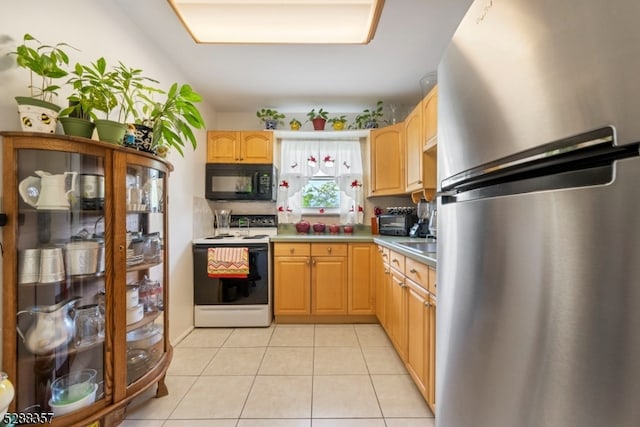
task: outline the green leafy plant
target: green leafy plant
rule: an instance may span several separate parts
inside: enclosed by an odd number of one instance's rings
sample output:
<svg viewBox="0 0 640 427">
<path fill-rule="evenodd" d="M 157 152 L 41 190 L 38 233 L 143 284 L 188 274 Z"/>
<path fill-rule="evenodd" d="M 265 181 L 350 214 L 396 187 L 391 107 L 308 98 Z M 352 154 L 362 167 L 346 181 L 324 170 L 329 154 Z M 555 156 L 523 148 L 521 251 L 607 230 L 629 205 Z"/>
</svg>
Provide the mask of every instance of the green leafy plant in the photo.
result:
<svg viewBox="0 0 640 427">
<path fill-rule="evenodd" d="M 294 130 L 298 130 L 302 125 L 302 123 L 298 120 L 295 118 L 293 118 L 289 123 L 290 127 Z"/>
<path fill-rule="evenodd" d="M 321 107 L 316 113 L 315 108 L 308 112 L 307 115 L 310 121 L 315 120 L 313 119 L 321 118 L 326 120 L 328 119 L 328 115 L 329 113 L 325 111 Z"/>
<path fill-rule="evenodd" d="M 337 123 L 343 123 L 343 124 L 347 122 L 346 116 L 344 115 L 338 117 L 334 117 L 328 120 L 328 123 L 334 124 Z"/>
<path fill-rule="evenodd" d="M 143 70 L 126 66 L 121 62 L 113 69 L 116 86 L 116 91 L 115 95 L 119 98 L 120 111 L 118 121 L 125 122 L 133 121 L 139 124 L 144 118 L 144 112 L 150 110 L 153 103 L 153 94 L 163 94 L 166 92 L 154 86 L 160 83 L 156 80 L 142 75 Z"/>
<path fill-rule="evenodd" d="M 286 115 L 279 113 L 276 109 L 262 108 L 256 112 L 256 116 L 263 122 L 265 123 L 270 120 L 276 121 L 279 124 L 284 124 L 282 120 Z"/>
<path fill-rule="evenodd" d="M 143 111 L 147 114 L 147 118 L 143 123 L 153 128 L 152 148 L 166 151 L 167 147 L 173 147 L 184 157 L 183 148 L 187 140 L 195 150 L 197 146 L 197 141 L 192 129 L 205 129 L 205 122 L 195 104 L 202 101 L 202 97 L 187 84 L 173 83 L 166 95 L 165 102 L 148 103 Z"/>
<path fill-rule="evenodd" d="M 85 85 L 85 81 L 91 88 L 86 90 L 86 94 L 92 98 L 92 108 L 104 113 L 108 120 L 110 115 L 119 104 L 116 95 L 120 90 L 120 84 L 118 76 L 115 71 L 107 69 L 107 63 L 103 56 L 88 65 L 81 65 L 82 69 L 82 81 L 77 84 L 81 85 Z"/>
<path fill-rule="evenodd" d="M 366 109 L 360 114 L 356 116 L 354 125 L 356 129 L 362 129 L 377 128 L 379 125 L 379 119 L 381 119 L 383 115 L 383 101 L 379 100 L 376 105 L 376 109 Z"/>
<path fill-rule="evenodd" d="M 10 53 L 16 56 L 16 61 L 19 67 L 30 70 L 30 82 L 29 86 L 31 97 L 38 98 L 43 101 L 52 102 L 53 97 L 61 86 L 54 84 L 54 80 L 68 76 L 68 72 L 64 67 L 69 64 L 69 57 L 62 47 L 68 47 L 76 49 L 66 43 L 60 43 L 53 45 L 45 45 L 28 33 L 25 33 L 23 37 L 23 43 Z"/>
<path fill-rule="evenodd" d="M 88 73 L 83 65 L 76 63 L 74 70 L 70 73 L 74 75 L 65 83 L 72 87 L 72 93 L 66 98 L 69 102 L 69 107 L 65 108 L 60 112 L 60 117 L 69 116 L 81 118 L 88 120 L 97 118 L 94 112 L 93 112 L 96 100 L 95 87 L 91 83 Z"/>
</svg>

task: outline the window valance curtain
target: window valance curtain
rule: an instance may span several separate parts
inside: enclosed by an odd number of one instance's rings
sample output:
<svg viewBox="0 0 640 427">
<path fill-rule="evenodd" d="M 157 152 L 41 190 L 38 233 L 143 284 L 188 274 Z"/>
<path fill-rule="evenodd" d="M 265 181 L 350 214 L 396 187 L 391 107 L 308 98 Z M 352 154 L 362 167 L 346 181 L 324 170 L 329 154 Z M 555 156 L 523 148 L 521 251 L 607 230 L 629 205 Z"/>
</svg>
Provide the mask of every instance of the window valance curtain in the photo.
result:
<svg viewBox="0 0 640 427">
<path fill-rule="evenodd" d="M 335 181 L 340 191 L 340 222 L 344 224 L 363 223 L 363 171 L 360 144 L 359 140 L 306 140 L 284 139 L 281 142 L 281 153 L 280 174 L 278 184 L 277 202 L 279 222 L 284 223 L 296 222 L 300 220 L 303 212 L 302 203 L 302 192 L 309 180 L 315 176 L 330 177 Z M 307 212 L 314 215 L 321 215 L 327 212 L 320 207 L 316 212 Z"/>
</svg>

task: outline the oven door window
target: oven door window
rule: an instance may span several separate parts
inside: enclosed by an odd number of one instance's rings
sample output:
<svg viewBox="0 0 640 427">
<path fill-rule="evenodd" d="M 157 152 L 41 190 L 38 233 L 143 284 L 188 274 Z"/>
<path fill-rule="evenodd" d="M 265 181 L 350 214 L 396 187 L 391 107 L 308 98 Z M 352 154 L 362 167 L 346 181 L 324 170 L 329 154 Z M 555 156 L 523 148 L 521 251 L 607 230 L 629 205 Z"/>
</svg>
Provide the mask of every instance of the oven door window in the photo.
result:
<svg viewBox="0 0 640 427">
<path fill-rule="evenodd" d="M 207 251 L 210 246 L 203 245 L 194 247 L 194 299 L 195 305 L 245 305 L 268 304 L 269 300 L 268 269 L 268 252 L 267 245 L 261 245 L 249 246 L 249 273 L 247 277 L 239 279 L 212 278 L 207 275 Z"/>
</svg>

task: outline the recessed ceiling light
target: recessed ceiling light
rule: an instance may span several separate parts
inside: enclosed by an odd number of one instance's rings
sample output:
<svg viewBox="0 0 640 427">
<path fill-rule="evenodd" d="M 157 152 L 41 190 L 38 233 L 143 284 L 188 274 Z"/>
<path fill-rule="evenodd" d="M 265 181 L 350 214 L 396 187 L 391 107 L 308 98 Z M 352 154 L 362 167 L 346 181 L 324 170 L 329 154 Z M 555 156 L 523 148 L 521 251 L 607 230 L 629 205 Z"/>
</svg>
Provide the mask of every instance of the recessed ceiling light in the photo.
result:
<svg viewBox="0 0 640 427">
<path fill-rule="evenodd" d="M 173 9 L 196 42 L 205 43 L 283 44 L 288 43 L 321 44 L 365 44 L 370 42 L 375 32 L 384 2 L 384 0 L 168 0 Z"/>
</svg>

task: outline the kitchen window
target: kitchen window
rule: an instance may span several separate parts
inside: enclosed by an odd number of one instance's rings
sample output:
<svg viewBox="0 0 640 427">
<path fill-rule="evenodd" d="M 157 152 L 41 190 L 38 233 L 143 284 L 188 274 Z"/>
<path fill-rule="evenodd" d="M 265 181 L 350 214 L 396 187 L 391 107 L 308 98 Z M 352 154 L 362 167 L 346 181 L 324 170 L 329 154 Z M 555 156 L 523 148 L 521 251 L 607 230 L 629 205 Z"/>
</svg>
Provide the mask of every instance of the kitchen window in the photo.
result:
<svg viewBox="0 0 640 427">
<path fill-rule="evenodd" d="M 306 140 L 290 139 L 283 139 L 281 145 L 280 175 L 278 181 L 277 207 L 280 223 L 291 223 L 299 221 L 303 215 L 340 215 L 340 223 L 362 223 L 363 210 L 362 163 L 359 137 L 351 139 L 327 140 L 310 139 Z"/>
<path fill-rule="evenodd" d="M 333 177 L 325 176 L 315 176 L 309 179 L 302 191 L 302 213 L 313 213 L 318 209 L 324 209 L 324 214 L 339 214 L 340 200 L 340 190 Z"/>
</svg>

